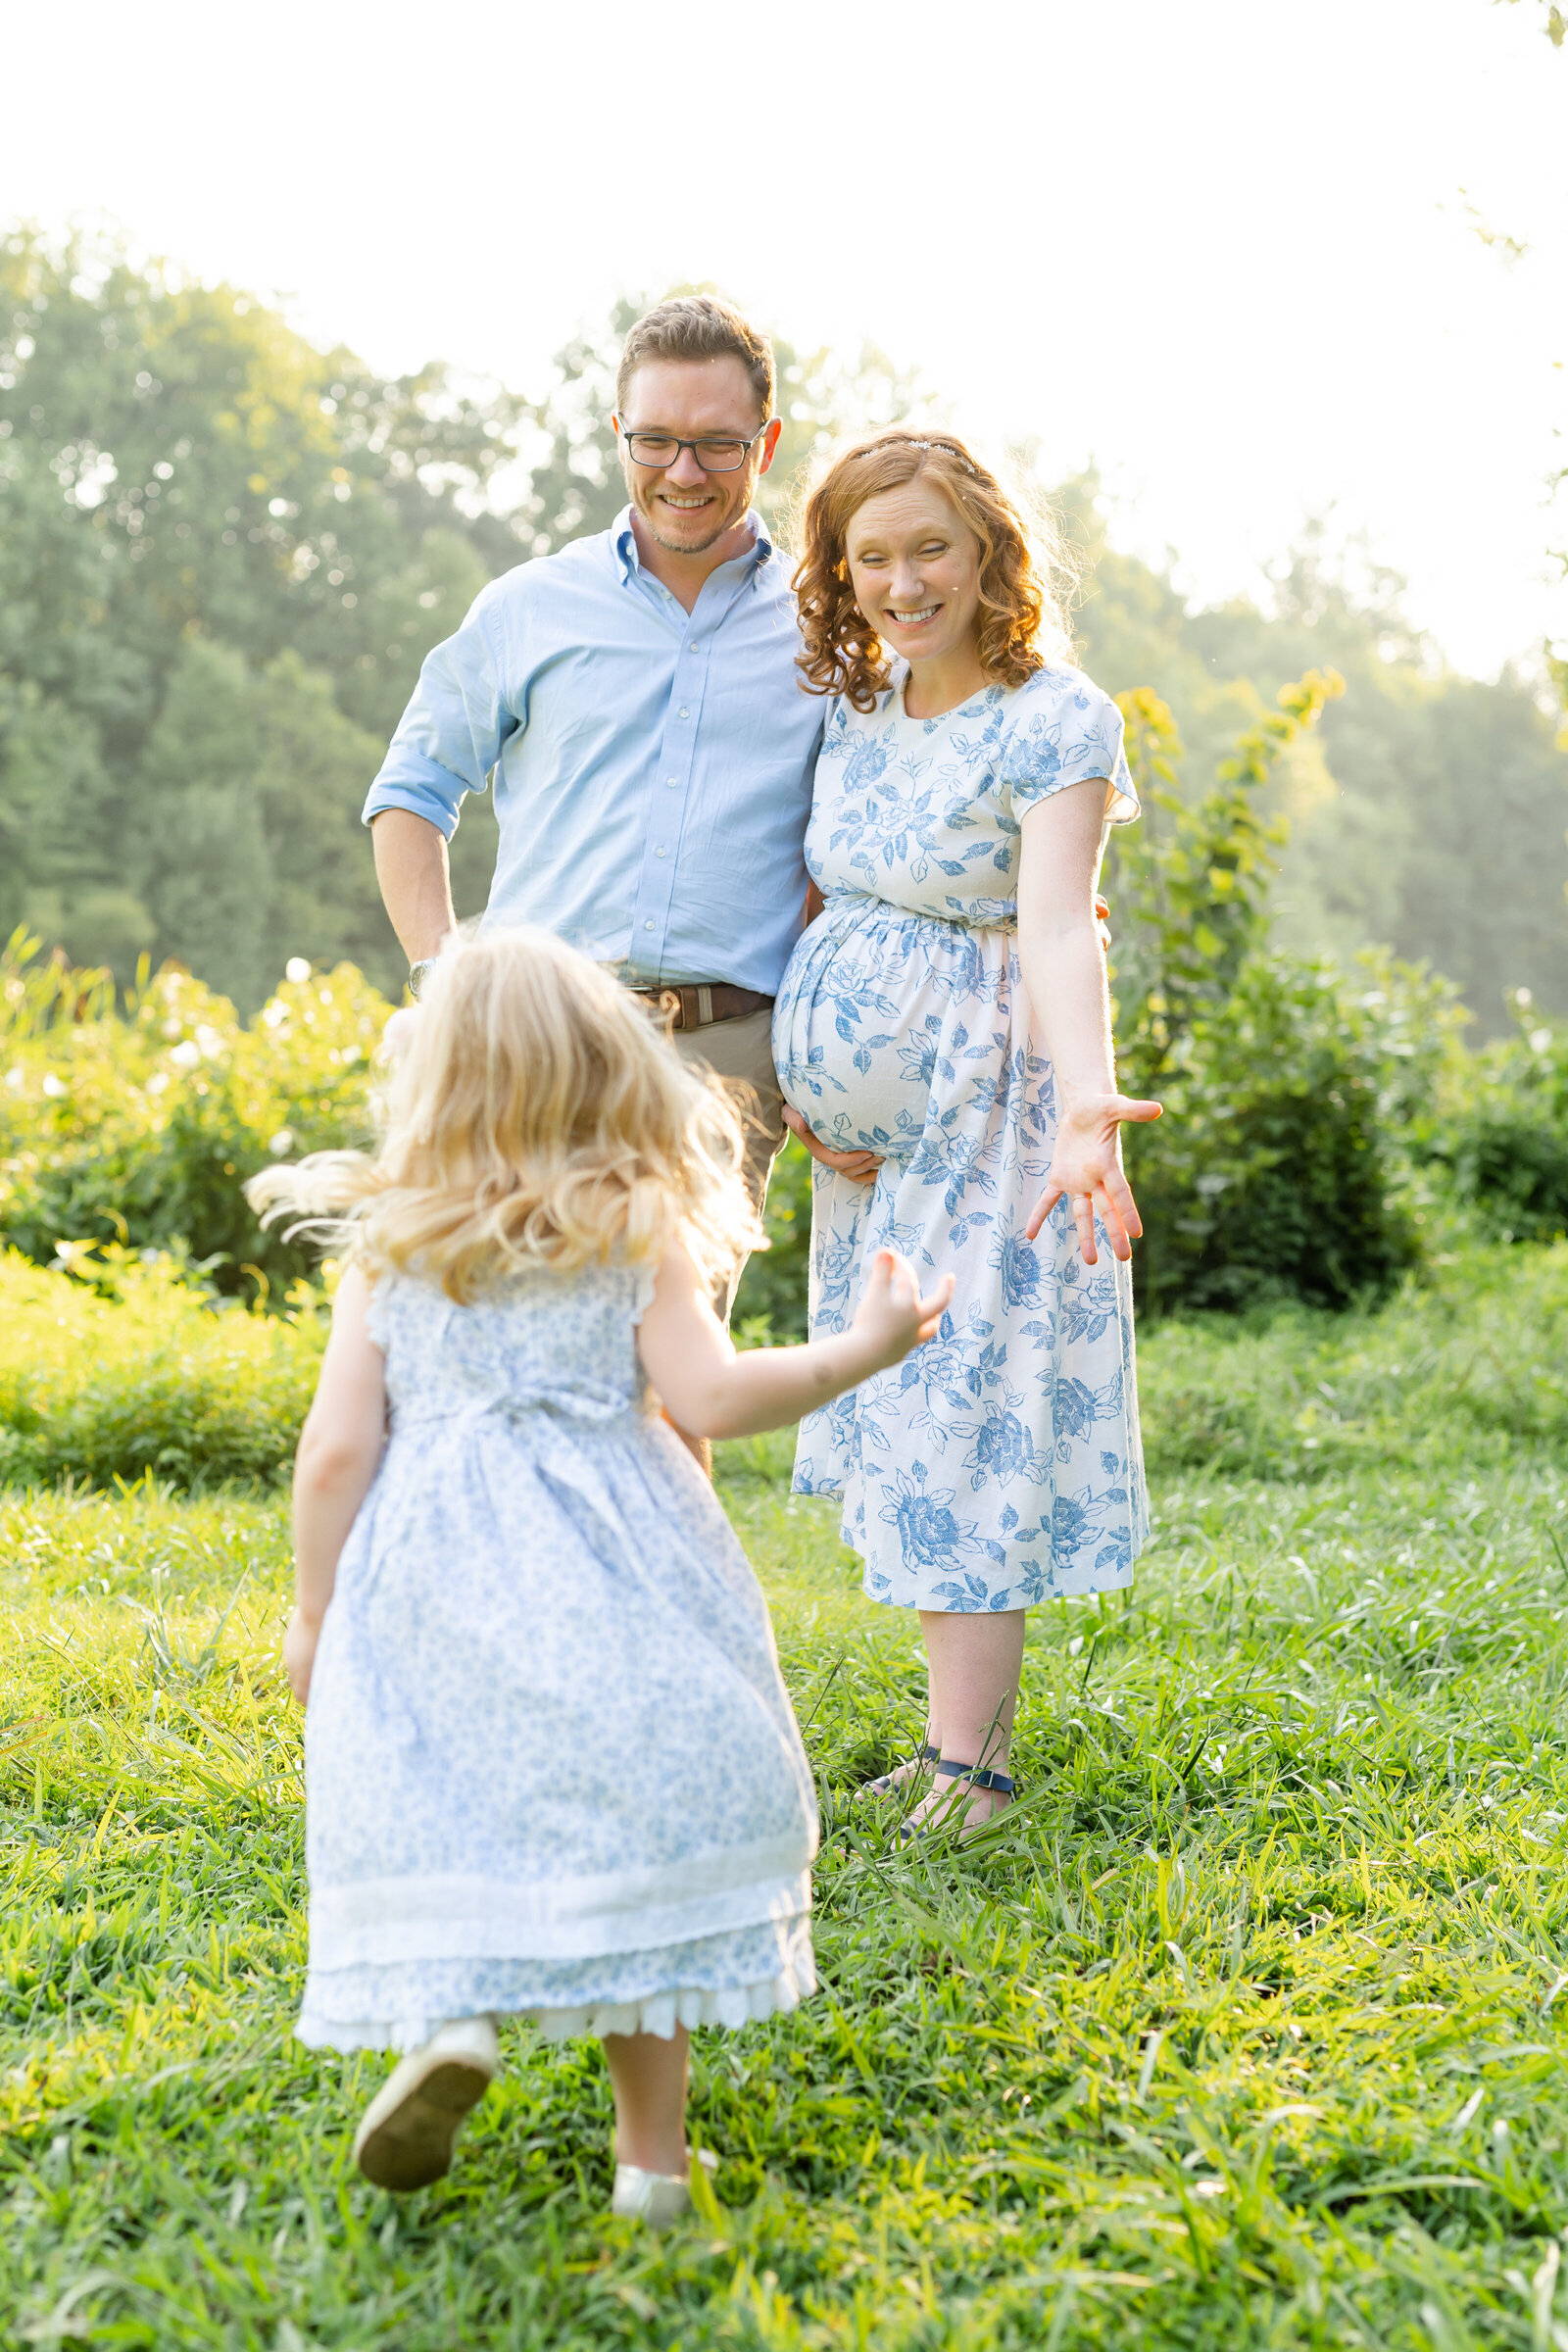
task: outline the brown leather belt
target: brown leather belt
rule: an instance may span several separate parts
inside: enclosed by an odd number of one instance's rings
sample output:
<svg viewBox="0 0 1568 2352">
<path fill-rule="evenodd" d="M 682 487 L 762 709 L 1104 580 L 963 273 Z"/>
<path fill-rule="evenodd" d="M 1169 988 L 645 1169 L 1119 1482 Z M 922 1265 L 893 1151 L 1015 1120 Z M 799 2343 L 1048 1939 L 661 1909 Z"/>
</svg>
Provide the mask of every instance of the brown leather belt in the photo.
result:
<svg viewBox="0 0 1568 2352">
<path fill-rule="evenodd" d="M 772 1008 L 774 998 L 730 984 L 714 983 L 651 989 L 634 989 L 630 992 L 662 1013 L 673 1030 L 691 1030 Z"/>
</svg>

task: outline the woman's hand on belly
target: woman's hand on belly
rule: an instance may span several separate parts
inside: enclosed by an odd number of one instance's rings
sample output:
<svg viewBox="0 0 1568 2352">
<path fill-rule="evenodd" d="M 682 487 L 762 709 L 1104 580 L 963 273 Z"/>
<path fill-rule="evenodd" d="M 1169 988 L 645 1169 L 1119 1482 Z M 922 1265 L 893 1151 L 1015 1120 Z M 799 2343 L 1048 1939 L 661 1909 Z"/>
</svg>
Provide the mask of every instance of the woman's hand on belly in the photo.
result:
<svg viewBox="0 0 1568 2352">
<path fill-rule="evenodd" d="M 1161 1105 L 1154 1102 L 1108 1095 L 1081 1095 L 1063 1107 L 1045 1192 L 1024 1229 L 1032 1242 L 1060 1198 L 1070 1199 L 1082 1256 L 1089 1265 L 1098 1262 L 1094 1218 L 1102 1218 L 1115 1257 L 1125 1260 L 1131 1257 L 1131 1243 L 1144 1229 L 1120 1162 L 1119 1129 L 1122 1122 L 1147 1122 L 1161 1116 Z"/>
<path fill-rule="evenodd" d="M 831 1151 L 817 1140 L 803 1114 L 788 1104 L 783 1111 L 784 1122 L 813 1159 L 858 1183 L 874 1184 L 882 1163 L 880 1156 L 865 1151 L 843 1152 Z"/>
</svg>

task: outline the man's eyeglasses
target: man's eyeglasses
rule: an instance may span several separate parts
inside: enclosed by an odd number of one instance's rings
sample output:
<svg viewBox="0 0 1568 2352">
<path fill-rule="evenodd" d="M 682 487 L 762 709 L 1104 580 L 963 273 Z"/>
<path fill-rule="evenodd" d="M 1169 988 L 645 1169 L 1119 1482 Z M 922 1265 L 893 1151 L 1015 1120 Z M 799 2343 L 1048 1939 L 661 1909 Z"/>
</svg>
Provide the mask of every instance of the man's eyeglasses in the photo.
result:
<svg viewBox="0 0 1568 2352">
<path fill-rule="evenodd" d="M 723 473 L 743 468 L 756 442 L 768 429 L 765 421 L 751 438 L 711 437 L 685 439 L 662 433 L 616 429 L 634 463 L 651 469 L 664 469 L 677 463 L 681 450 L 690 450 L 700 467 L 707 473 Z"/>
</svg>

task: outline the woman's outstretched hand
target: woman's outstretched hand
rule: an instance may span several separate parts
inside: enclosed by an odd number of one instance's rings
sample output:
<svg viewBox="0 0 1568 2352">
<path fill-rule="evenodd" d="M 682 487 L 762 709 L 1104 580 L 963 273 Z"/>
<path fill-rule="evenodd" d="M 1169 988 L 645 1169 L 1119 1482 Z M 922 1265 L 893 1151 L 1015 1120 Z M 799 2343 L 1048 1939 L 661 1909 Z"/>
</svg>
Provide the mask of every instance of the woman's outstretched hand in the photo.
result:
<svg viewBox="0 0 1568 2352">
<path fill-rule="evenodd" d="M 1115 1257 L 1130 1259 L 1132 1239 L 1142 1235 L 1142 1222 L 1120 1162 L 1118 1148 L 1119 1126 L 1124 1122 L 1149 1122 L 1162 1115 L 1159 1102 L 1111 1095 L 1081 1097 L 1063 1110 L 1046 1189 L 1024 1230 L 1032 1242 L 1060 1198 L 1070 1198 L 1081 1253 L 1087 1264 L 1099 1262 L 1094 1226 L 1097 1212 L 1104 1226 Z"/>
<path fill-rule="evenodd" d="M 953 1295 L 956 1277 L 951 1272 L 943 1277 L 929 1297 L 920 1297 L 916 1275 L 907 1260 L 890 1250 L 878 1250 L 851 1327 L 851 1339 L 870 1351 L 866 1372 L 883 1369 L 901 1360 L 912 1348 L 934 1336 Z"/>
</svg>

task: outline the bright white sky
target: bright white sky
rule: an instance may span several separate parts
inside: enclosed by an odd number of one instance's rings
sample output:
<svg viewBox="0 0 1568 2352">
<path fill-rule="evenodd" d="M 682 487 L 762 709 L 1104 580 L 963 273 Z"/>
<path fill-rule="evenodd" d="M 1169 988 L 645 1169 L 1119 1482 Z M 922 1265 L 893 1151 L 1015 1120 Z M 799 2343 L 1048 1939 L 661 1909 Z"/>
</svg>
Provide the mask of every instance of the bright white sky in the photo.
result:
<svg viewBox="0 0 1568 2352">
<path fill-rule="evenodd" d="M 800 0 L 788 11 L 661 0 L 583 7 L 452 0 L 437 8 L 278 0 L 260 12 L 166 0 L 80 0 L 65 19 L 39 8 L 8 18 L 0 216 L 122 224 L 136 248 L 281 299 L 299 327 L 393 372 L 432 357 L 540 390 L 553 349 L 618 291 L 710 278 L 798 343 L 876 341 L 951 403 L 955 421 L 989 435 L 1036 436 L 1052 473 L 1097 459 L 1115 497 L 1117 537 L 1148 552 L 1178 551 L 1182 584 L 1202 599 L 1251 589 L 1311 510 L 1326 508 L 1410 579 L 1409 609 L 1461 666 L 1486 673 L 1568 623 L 1544 550 L 1568 542 L 1568 493 L 1548 516 L 1543 485 L 1568 446 L 1568 54 L 1546 44 L 1539 0 L 1317 0 L 1309 11 L 1256 0 L 1005 0 L 870 9 L 853 0 Z M 1532 249 L 1512 268 L 1470 231 L 1460 190 L 1490 224 Z"/>
</svg>

